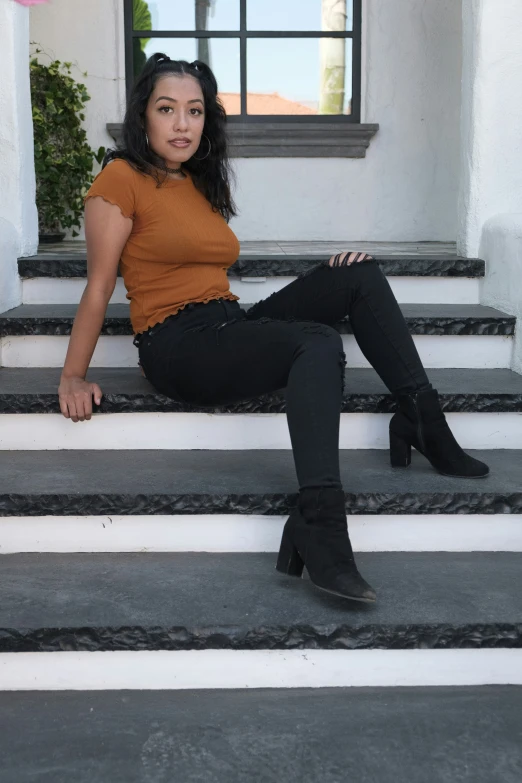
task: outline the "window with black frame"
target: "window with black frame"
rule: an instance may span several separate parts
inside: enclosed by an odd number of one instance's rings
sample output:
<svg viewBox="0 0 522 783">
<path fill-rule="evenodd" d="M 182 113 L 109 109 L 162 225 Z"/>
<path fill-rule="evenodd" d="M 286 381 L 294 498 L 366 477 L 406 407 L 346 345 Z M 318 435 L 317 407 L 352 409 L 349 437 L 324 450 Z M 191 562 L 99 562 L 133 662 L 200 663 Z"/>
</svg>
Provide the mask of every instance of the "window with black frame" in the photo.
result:
<svg viewBox="0 0 522 783">
<path fill-rule="evenodd" d="M 202 60 L 212 68 L 218 82 L 219 94 L 231 123 L 295 122 L 300 123 L 360 123 L 361 43 L 361 0 L 125 0 L 126 70 L 128 91 L 150 55 L 158 51 L 164 52 L 173 59 Z"/>
</svg>

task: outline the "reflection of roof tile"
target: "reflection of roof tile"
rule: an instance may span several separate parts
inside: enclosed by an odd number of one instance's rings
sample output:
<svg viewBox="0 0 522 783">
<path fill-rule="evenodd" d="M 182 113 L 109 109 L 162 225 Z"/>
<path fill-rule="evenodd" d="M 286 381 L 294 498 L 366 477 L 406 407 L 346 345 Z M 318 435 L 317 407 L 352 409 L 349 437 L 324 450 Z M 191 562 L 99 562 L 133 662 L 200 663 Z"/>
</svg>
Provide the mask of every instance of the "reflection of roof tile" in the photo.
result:
<svg viewBox="0 0 522 783">
<path fill-rule="evenodd" d="M 272 114 L 291 115 L 317 115 L 317 110 L 303 104 L 289 100 L 281 96 L 276 92 L 269 94 L 247 92 L 247 113 L 254 114 L 268 115 Z M 227 115 L 240 114 L 240 95 L 237 93 L 227 93 L 219 92 L 219 96 L 225 108 Z"/>
</svg>

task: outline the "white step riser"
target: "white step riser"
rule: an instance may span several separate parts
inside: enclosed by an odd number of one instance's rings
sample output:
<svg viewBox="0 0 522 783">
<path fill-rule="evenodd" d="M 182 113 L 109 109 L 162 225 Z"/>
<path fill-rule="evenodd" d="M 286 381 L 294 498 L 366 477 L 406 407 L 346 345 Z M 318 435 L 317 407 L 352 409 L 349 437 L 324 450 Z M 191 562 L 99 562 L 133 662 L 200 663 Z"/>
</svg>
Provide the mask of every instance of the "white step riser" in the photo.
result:
<svg viewBox="0 0 522 783">
<path fill-rule="evenodd" d="M 291 650 L 226 650 L 82 652 L 0 653 L 0 690 L 169 690 L 215 688 L 273 688 L 393 686 L 454 686 L 500 684 L 522 684 L 522 650 L 513 649 L 401 650 Z"/>
<path fill-rule="evenodd" d="M 424 366 L 429 368 L 511 368 L 513 345 L 513 338 L 505 336 L 464 335 L 460 336 L 444 335 L 415 335 L 414 340 Z M 0 339 L 0 366 L 9 367 L 63 367 L 69 340 L 69 336 L 53 335 L 5 337 Z M 138 352 L 132 342 L 132 336 L 113 336 L 103 335 L 99 338 L 90 367 L 136 367 L 138 362 Z M 370 366 L 359 349 L 353 335 L 343 335 L 343 343 L 347 358 L 348 367 L 359 368 L 366 368 Z"/>
<path fill-rule="evenodd" d="M 480 278 L 408 277 L 389 277 L 388 279 L 399 303 L 438 304 L 478 304 L 480 300 Z M 87 281 L 83 278 L 35 278 L 23 280 L 23 304 L 74 304 L 79 302 Z M 245 278 L 240 279 L 230 278 L 230 290 L 241 298 L 241 302 L 252 303 L 261 300 L 292 282 L 296 277 Z M 123 280 L 119 277 L 111 303 L 128 303 Z"/>
<path fill-rule="evenodd" d="M 0 554 L 39 552 L 66 553 L 170 552 L 278 552 L 286 516 L 230 515 L 146 515 L 6 517 L 0 519 Z M 356 552 L 421 552 L 522 551 L 522 515 L 449 515 L 352 515 L 348 520 L 351 541 Z"/>
<path fill-rule="evenodd" d="M 187 450 L 196 449 L 286 449 L 291 449 L 286 414 L 139 413 L 123 414 L 95 414 L 91 420 L 75 423 L 58 414 L 5 414 L 0 417 L 0 450 L 42 450 L 75 449 L 102 450 L 151 449 Z M 522 443 L 522 414 L 510 413 L 454 413 L 447 416 L 449 424 L 462 447 L 470 449 L 519 449 Z M 389 414 L 342 413 L 341 418 L 339 448 L 344 449 L 389 449 L 388 432 Z"/>
</svg>

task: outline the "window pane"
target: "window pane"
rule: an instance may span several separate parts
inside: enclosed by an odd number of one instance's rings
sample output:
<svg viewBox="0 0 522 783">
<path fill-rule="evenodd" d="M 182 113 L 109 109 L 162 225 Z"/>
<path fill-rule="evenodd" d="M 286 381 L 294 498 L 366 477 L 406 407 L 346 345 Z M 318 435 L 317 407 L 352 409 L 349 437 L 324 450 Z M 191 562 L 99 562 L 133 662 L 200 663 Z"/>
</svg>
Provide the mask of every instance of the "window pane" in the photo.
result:
<svg viewBox="0 0 522 783">
<path fill-rule="evenodd" d="M 199 59 L 209 64 L 218 82 L 218 94 L 222 101 L 228 114 L 240 114 L 240 55 L 239 38 L 211 38 L 207 39 L 177 38 L 151 38 L 149 39 L 134 39 L 139 45 L 140 41 L 143 48 L 135 48 L 134 55 L 135 75 L 140 73 L 145 63 L 146 59 L 156 52 L 163 52 L 173 59 L 183 59 L 189 62 Z"/>
<path fill-rule="evenodd" d="M 249 39 L 247 45 L 247 72 L 248 76 L 247 113 L 261 115 L 274 114 L 297 115 L 332 115 L 351 114 L 352 82 L 352 40 L 343 38 L 291 39 L 278 38 L 274 39 Z"/>
<path fill-rule="evenodd" d="M 187 31 L 188 30 L 239 30 L 239 0 L 133 0 L 133 26 L 135 30 Z"/>
<path fill-rule="evenodd" d="M 247 30 L 316 31 L 353 31 L 353 0 L 247 0 Z"/>
</svg>

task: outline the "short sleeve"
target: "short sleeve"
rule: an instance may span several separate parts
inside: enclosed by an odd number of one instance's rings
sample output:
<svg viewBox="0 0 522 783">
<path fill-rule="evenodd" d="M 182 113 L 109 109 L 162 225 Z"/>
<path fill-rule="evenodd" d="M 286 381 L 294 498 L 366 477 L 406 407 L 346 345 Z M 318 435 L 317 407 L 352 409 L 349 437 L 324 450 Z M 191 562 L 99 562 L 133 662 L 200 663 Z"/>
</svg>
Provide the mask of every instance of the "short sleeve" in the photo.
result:
<svg viewBox="0 0 522 783">
<path fill-rule="evenodd" d="M 134 219 L 136 212 L 136 179 L 134 169 L 124 159 L 114 159 L 103 168 L 94 179 L 84 199 L 84 204 L 91 197 L 100 196 L 108 202 L 118 206 L 125 217 Z"/>
</svg>

